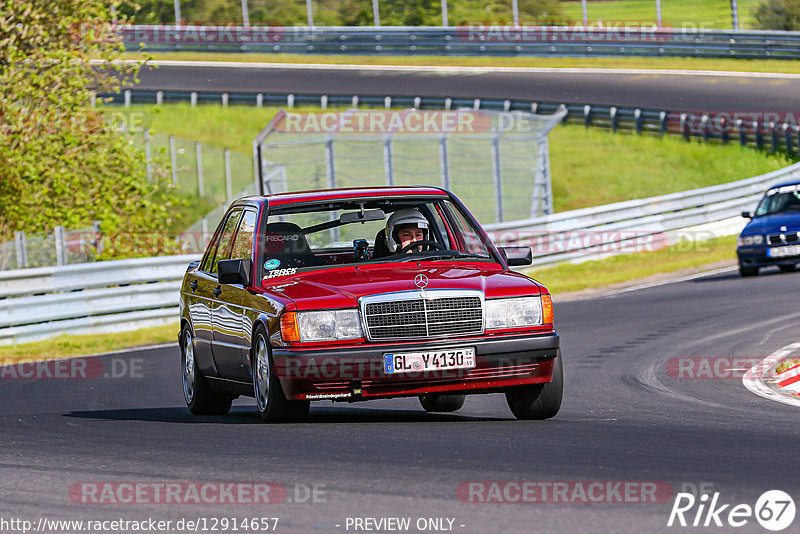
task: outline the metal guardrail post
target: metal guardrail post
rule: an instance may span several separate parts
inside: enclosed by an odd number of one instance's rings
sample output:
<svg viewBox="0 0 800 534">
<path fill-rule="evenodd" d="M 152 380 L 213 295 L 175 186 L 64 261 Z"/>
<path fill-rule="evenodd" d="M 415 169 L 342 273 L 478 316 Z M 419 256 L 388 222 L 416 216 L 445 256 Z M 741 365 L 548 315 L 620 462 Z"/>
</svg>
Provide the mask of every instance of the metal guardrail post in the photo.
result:
<svg viewBox="0 0 800 534">
<path fill-rule="evenodd" d="M 501 158 L 499 142 L 499 136 L 495 134 L 492 138 L 492 157 L 493 181 L 495 192 L 495 202 L 496 222 L 503 222 L 502 173 Z"/>
<path fill-rule="evenodd" d="M 173 2 L 174 6 L 174 10 L 175 22 L 176 26 L 180 26 L 182 22 L 181 19 L 180 0 L 174 0 Z"/>
<path fill-rule="evenodd" d="M 202 151 L 202 147 L 200 142 L 195 142 L 196 161 L 196 165 L 198 185 L 198 196 L 204 196 L 204 183 L 203 172 Z"/>
<path fill-rule="evenodd" d="M 659 113 L 659 125 L 660 137 L 663 137 L 665 135 L 667 128 L 667 114 L 664 110 Z"/>
<path fill-rule="evenodd" d="M 730 139 L 730 131 L 729 124 L 728 120 L 724 117 L 719 120 L 719 124 L 721 131 L 721 137 L 723 144 L 728 144 Z"/>
<path fill-rule="evenodd" d="M 54 235 L 56 258 L 57 265 L 62 266 L 67 265 L 67 256 L 65 232 L 63 226 L 55 226 Z"/>
<path fill-rule="evenodd" d="M 175 137 L 171 135 L 169 137 L 169 144 L 171 167 L 172 175 L 172 179 L 173 185 L 177 186 L 178 182 L 178 173 L 177 154 Z"/>
<path fill-rule="evenodd" d="M 16 231 L 15 234 L 15 243 L 17 262 L 17 268 L 28 268 L 28 261 L 26 243 L 25 233 L 22 231 Z"/>
<path fill-rule="evenodd" d="M 191 107 L 196 107 L 197 105 L 197 92 L 192 91 L 190 95 L 190 103 Z"/>
<path fill-rule="evenodd" d="M 443 28 L 444 27 L 448 27 L 449 26 L 448 7 L 447 0 L 441 0 L 442 23 Z"/>
<path fill-rule="evenodd" d="M 328 105 L 328 96 L 323 94 L 320 98 L 320 105 L 321 109 L 326 110 Z"/>
<path fill-rule="evenodd" d="M 747 146 L 747 134 L 745 126 L 744 128 L 744 123 L 742 119 L 737 119 L 735 125 L 736 123 L 736 128 L 738 132 L 740 146 L 744 147 Z"/>
<path fill-rule="evenodd" d="M 638 135 L 642 135 L 643 125 L 643 117 L 641 109 L 637 108 L 634 112 L 635 124 L 635 130 Z"/>
<path fill-rule="evenodd" d="M 688 117 L 686 113 L 681 113 L 680 118 L 680 130 L 682 135 L 686 141 L 690 141 L 690 133 L 687 119 Z"/>
<path fill-rule="evenodd" d="M 351 107 L 356 108 L 358 108 L 359 103 L 359 99 L 358 95 L 353 95 L 352 99 L 351 100 Z"/>
<path fill-rule="evenodd" d="M 125 90 L 124 95 L 124 105 L 126 108 L 130 107 L 131 103 L 131 91 L 129 90 Z"/>
<path fill-rule="evenodd" d="M 779 138 L 777 130 L 775 123 L 772 120 L 769 125 L 771 137 L 772 148 L 772 152 L 774 153 L 778 152 L 779 148 Z"/>
<path fill-rule="evenodd" d="M 263 107 L 263 95 L 262 93 L 258 93 L 256 96 L 256 107 L 259 108 Z"/>
<path fill-rule="evenodd" d="M 701 122 L 701 127 L 702 135 L 704 142 L 708 142 L 710 138 L 710 128 L 709 124 L 710 118 L 709 114 L 706 113 L 702 115 Z"/>
<path fill-rule="evenodd" d="M 448 140 L 446 135 L 442 135 L 439 140 L 440 170 L 442 188 L 449 190 L 450 188 L 450 167 L 448 145 Z"/>
<path fill-rule="evenodd" d="M 591 117 L 592 109 L 591 105 L 585 105 L 584 108 L 584 125 L 587 129 L 591 124 Z"/>
<path fill-rule="evenodd" d="M 248 3 L 247 0 L 241 0 L 243 26 L 248 27 L 250 26 L 249 15 Z"/>
<path fill-rule="evenodd" d="M 377 27 L 381 26 L 380 21 L 379 4 L 379 0 L 372 0 L 372 6 L 374 25 Z"/>
<path fill-rule="evenodd" d="M 795 156 L 794 155 L 793 141 L 790 126 L 785 122 L 782 127 L 784 136 L 784 140 L 786 149 L 786 153 L 791 157 Z"/>
<path fill-rule="evenodd" d="M 163 105 L 163 91 L 157 91 L 156 94 L 156 104 L 160 106 Z"/>
<path fill-rule="evenodd" d="M 763 134 L 760 123 L 754 120 L 753 125 L 755 133 L 756 145 L 759 150 L 763 150 L 763 144 L 764 146 L 763 138 Z"/>
<path fill-rule="evenodd" d="M 618 128 L 618 111 L 616 107 L 612 106 L 609 111 L 611 124 L 611 129 L 613 133 L 616 133 Z"/>
<path fill-rule="evenodd" d="M 222 107 L 228 107 L 229 97 L 228 93 L 222 93 L 221 98 L 221 103 Z"/>
<path fill-rule="evenodd" d="M 392 101 L 392 97 L 390 96 L 386 96 L 384 99 L 384 108 L 388 110 L 389 109 L 391 109 Z"/>
<path fill-rule="evenodd" d="M 327 187 L 330 189 L 336 188 L 336 176 L 335 163 L 334 142 L 332 137 L 329 137 L 325 142 L 326 177 L 327 181 Z"/>
</svg>

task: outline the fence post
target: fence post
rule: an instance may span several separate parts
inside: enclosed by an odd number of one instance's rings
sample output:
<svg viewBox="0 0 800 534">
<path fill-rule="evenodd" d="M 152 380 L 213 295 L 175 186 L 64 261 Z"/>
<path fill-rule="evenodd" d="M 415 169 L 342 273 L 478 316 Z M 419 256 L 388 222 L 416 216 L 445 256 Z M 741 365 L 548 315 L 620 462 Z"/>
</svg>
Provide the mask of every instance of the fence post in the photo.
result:
<svg viewBox="0 0 800 534">
<path fill-rule="evenodd" d="M 226 185 L 226 198 L 228 203 L 231 203 L 233 199 L 231 169 L 230 150 L 226 148 L 224 150 L 224 166 Z"/>
<path fill-rule="evenodd" d="M 385 176 L 387 185 L 391 186 L 395 185 L 394 170 L 393 159 L 392 138 L 390 135 L 386 135 L 383 142 L 384 164 Z"/>
<path fill-rule="evenodd" d="M 440 170 L 442 187 L 447 190 L 450 190 L 451 186 L 450 179 L 450 167 L 447 137 L 445 134 L 440 137 L 439 153 L 440 151 Z"/>
<path fill-rule="evenodd" d="M 443 28 L 444 27 L 449 27 L 448 7 L 447 0 L 441 0 L 442 23 Z"/>
<path fill-rule="evenodd" d="M 314 27 L 313 12 L 312 0 L 306 0 L 307 24 L 310 29 Z"/>
<path fill-rule="evenodd" d="M 197 173 L 198 187 L 198 196 L 204 196 L 204 181 L 203 176 L 202 153 L 202 148 L 200 142 L 195 142 L 196 162 Z"/>
<path fill-rule="evenodd" d="M 151 147 L 149 129 L 145 127 L 143 134 L 144 138 L 145 150 L 146 176 L 148 181 L 152 181 L 152 168 L 151 157 L 152 159 Z"/>
<path fill-rule="evenodd" d="M 243 0 L 241 1 L 242 9 L 242 14 L 243 26 L 248 27 L 250 26 L 249 15 L 248 5 L 247 0 Z"/>
<path fill-rule="evenodd" d="M 502 172 L 500 152 L 499 139 L 499 135 L 494 135 L 492 138 L 492 156 L 493 178 L 493 183 L 495 190 L 495 202 L 496 222 L 503 222 L 503 210 L 502 187 Z"/>
<path fill-rule="evenodd" d="M 378 27 L 381 26 L 380 20 L 379 7 L 379 0 L 372 0 L 372 6 L 373 14 L 374 26 Z"/>
<path fill-rule="evenodd" d="M 100 221 L 93 221 L 92 225 L 93 233 L 95 237 L 94 241 L 95 251 L 97 255 L 101 254 L 103 250 L 103 238 L 101 230 Z"/>
<path fill-rule="evenodd" d="M 176 27 L 181 25 L 181 19 L 180 0 L 174 0 L 173 2 L 174 6 L 175 22 Z"/>
<path fill-rule="evenodd" d="M 54 235 L 56 256 L 57 266 L 63 266 L 67 264 L 66 243 L 64 227 L 62 226 L 56 226 L 55 228 Z"/>
<path fill-rule="evenodd" d="M 22 231 L 16 231 L 15 234 L 15 241 L 17 261 L 17 268 L 27 268 L 28 264 L 27 252 L 26 243 L 25 233 Z"/>
<path fill-rule="evenodd" d="M 548 215 L 553 213 L 553 200 L 551 192 L 549 153 L 548 135 L 543 135 L 539 137 L 537 144 L 537 168 L 535 169 L 534 188 L 531 211 L 531 217 L 539 216 L 538 205 L 543 205 L 542 214 Z"/>
<path fill-rule="evenodd" d="M 172 175 L 172 179 L 173 185 L 177 186 L 178 182 L 178 176 L 177 153 L 175 139 L 175 137 L 171 135 L 169 138 L 169 144 L 171 165 Z"/>
<path fill-rule="evenodd" d="M 336 178 L 334 154 L 333 138 L 329 137 L 325 142 L 326 173 L 327 183 L 327 187 L 332 189 L 336 187 Z"/>
</svg>

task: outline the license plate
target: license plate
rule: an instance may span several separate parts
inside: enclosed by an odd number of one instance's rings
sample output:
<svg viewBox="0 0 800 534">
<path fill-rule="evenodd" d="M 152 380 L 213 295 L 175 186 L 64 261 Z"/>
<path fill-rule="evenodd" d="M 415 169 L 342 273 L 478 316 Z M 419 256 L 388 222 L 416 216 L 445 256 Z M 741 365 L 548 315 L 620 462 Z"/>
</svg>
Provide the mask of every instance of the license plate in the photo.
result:
<svg viewBox="0 0 800 534">
<path fill-rule="evenodd" d="M 424 352 L 402 353 L 390 353 L 384 354 L 384 370 L 386 374 L 414 373 L 437 370 L 470 369 L 475 367 L 475 348 L 453 348 L 442 350 Z"/>
<path fill-rule="evenodd" d="M 800 255 L 800 245 L 789 245 L 791 246 L 786 246 L 771 248 L 767 248 L 767 256 L 775 258 L 780 257 L 796 256 Z"/>
</svg>

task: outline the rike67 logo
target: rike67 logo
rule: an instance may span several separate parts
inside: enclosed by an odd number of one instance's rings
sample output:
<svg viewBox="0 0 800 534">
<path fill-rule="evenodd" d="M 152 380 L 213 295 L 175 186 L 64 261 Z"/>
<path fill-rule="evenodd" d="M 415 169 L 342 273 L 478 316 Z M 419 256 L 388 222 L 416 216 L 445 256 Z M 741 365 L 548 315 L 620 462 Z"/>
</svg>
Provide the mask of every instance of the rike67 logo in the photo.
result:
<svg viewBox="0 0 800 534">
<path fill-rule="evenodd" d="M 668 527 L 676 526 L 707 527 L 711 526 L 736 528 L 744 526 L 754 519 L 764 528 L 771 531 L 781 531 L 790 526 L 794 520 L 796 511 L 795 504 L 791 496 L 780 490 L 771 490 L 762 494 L 756 501 L 754 507 L 747 504 L 735 504 L 723 503 L 720 498 L 720 492 L 715 492 L 711 497 L 706 492 L 697 497 L 691 493 L 677 493 L 667 524 Z"/>
</svg>

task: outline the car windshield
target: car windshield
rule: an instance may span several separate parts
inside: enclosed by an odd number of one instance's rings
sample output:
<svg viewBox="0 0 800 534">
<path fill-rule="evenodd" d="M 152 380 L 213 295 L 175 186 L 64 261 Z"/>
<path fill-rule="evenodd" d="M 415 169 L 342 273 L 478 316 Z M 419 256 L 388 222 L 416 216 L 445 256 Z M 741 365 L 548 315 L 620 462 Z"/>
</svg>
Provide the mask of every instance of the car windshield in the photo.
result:
<svg viewBox="0 0 800 534">
<path fill-rule="evenodd" d="M 265 231 L 261 236 L 263 244 L 260 262 L 263 266 L 263 278 L 270 278 L 286 273 L 285 269 L 318 269 L 352 263 L 370 263 L 424 260 L 434 261 L 465 259 L 483 261 L 495 261 L 476 227 L 458 207 L 447 199 L 382 199 L 360 199 L 309 204 L 270 207 Z"/>
<path fill-rule="evenodd" d="M 756 211 L 755 216 L 761 216 L 787 212 L 800 212 L 800 184 L 785 186 L 778 188 L 770 189 L 760 203 Z"/>
</svg>

